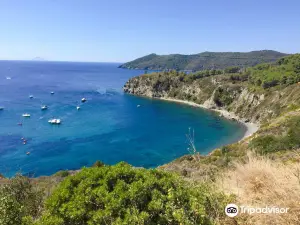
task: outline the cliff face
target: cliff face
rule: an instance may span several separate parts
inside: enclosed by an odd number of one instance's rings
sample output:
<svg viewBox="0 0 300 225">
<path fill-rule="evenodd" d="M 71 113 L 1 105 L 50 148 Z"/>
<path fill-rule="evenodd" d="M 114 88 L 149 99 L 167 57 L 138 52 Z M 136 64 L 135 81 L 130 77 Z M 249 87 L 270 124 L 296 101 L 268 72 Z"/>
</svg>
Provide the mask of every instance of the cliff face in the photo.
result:
<svg viewBox="0 0 300 225">
<path fill-rule="evenodd" d="M 300 85 L 295 84 L 279 90 L 270 90 L 266 91 L 262 90 L 251 90 L 246 82 L 230 82 L 225 75 L 220 75 L 202 78 L 191 82 L 185 82 L 183 75 L 175 75 L 155 73 L 132 78 L 124 85 L 124 92 L 131 94 L 142 96 L 158 98 L 170 98 L 188 101 L 200 104 L 204 107 L 210 109 L 216 109 L 229 111 L 237 116 L 243 121 L 250 122 L 260 123 L 277 116 L 281 113 L 292 107 L 291 101 L 295 105 L 300 103 L 298 98 L 300 91 Z"/>
</svg>

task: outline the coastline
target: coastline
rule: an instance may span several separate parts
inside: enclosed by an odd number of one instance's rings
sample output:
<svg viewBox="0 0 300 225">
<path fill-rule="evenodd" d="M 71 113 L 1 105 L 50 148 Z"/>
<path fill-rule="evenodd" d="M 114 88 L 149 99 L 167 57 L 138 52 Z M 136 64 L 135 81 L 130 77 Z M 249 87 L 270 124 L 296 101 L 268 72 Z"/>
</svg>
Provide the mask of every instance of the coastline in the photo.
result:
<svg viewBox="0 0 300 225">
<path fill-rule="evenodd" d="M 202 104 L 198 104 L 193 102 L 171 98 L 158 97 L 160 98 L 155 98 L 157 99 L 167 101 L 180 103 L 188 105 L 195 107 L 198 107 L 216 112 L 218 112 L 220 116 L 231 120 L 233 119 L 241 123 L 246 127 L 246 131 L 244 135 L 240 141 L 241 141 L 254 134 L 259 128 L 259 124 L 254 123 L 246 122 L 233 113 L 222 109 L 213 109 L 206 106 Z"/>
</svg>

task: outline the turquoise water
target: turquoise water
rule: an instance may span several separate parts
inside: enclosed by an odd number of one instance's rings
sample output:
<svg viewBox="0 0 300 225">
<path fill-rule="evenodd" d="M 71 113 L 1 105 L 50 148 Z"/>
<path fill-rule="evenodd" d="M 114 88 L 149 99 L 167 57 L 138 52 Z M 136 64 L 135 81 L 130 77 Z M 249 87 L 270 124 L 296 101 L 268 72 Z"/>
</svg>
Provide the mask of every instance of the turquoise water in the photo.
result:
<svg viewBox="0 0 300 225">
<path fill-rule="evenodd" d="M 238 123 L 219 118 L 215 113 L 185 105 L 123 94 L 122 87 L 129 78 L 140 74 L 144 71 L 117 69 L 118 64 L 110 63 L 87 63 L 12 61 L 0 61 L 0 105 L 6 108 L 0 112 L 0 173 L 10 177 L 18 171 L 34 176 L 49 175 L 61 169 L 76 169 L 93 164 L 97 159 L 109 164 L 114 164 L 120 161 L 125 161 L 135 166 L 142 166 L 148 168 L 154 167 L 168 162 L 187 153 L 188 144 L 185 135 L 190 127 L 195 130 L 195 141 L 197 149 L 203 154 L 207 154 L 211 150 L 222 145 L 236 141 L 242 137 L 245 132 L 245 127 Z M 48 120 L 54 117 L 60 118 L 62 122 L 60 126 L 48 124 Z M 48 110 L 41 111 L 40 107 L 44 104 L 48 105 Z M 31 113 L 31 118 L 23 118 L 22 113 Z M 26 139 L 27 143 L 23 145 L 22 136 Z M 87 98 L 87 102 L 81 103 L 83 97 Z M 81 106 L 80 111 L 75 110 L 77 105 Z M 29 99 L 29 95 L 34 95 L 33 99 Z M 22 122 L 22 126 L 16 125 Z M 30 152 L 29 156 L 25 152 Z M 52 90 L 55 94 L 51 95 Z"/>
</svg>

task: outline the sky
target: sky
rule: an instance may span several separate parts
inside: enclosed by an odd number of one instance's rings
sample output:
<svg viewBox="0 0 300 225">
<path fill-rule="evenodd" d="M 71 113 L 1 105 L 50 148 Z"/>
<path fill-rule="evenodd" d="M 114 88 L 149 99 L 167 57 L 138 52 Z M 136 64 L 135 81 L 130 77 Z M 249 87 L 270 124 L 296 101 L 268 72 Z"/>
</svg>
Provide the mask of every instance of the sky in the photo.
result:
<svg viewBox="0 0 300 225">
<path fill-rule="evenodd" d="M 194 54 L 206 51 L 240 51 L 244 52 L 267 49 L 290 53 L 300 52 L 300 0 L 165 0 L 0 0 L 0 60 L 29 60 L 38 57 L 53 61 L 126 62 L 151 53 L 162 54 Z"/>
</svg>

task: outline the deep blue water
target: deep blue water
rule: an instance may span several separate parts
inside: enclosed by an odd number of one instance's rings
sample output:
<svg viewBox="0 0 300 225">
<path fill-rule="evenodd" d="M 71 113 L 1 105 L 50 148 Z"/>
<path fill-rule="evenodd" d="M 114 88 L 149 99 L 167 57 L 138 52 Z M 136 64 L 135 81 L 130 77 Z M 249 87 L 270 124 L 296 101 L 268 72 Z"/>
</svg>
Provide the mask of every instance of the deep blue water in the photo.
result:
<svg viewBox="0 0 300 225">
<path fill-rule="evenodd" d="M 238 140 L 243 136 L 245 129 L 241 124 L 219 118 L 215 113 L 185 105 L 127 95 L 122 93 L 122 87 L 129 78 L 140 74 L 144 71 L 117 69 L 118 64 L 110 63 L 80 63 L 60 62 L 0 61 L 0 105 L 6 108 L 0 112 L 0 173 L 10 177 L 18 171 L 26 174 L 43 175 L 49 175 L 61 169 L 76 169 L 93 164 L 97 159 L 109 164 L 114 164 L 120 161 L 125 161 L 135 166 L 154 167 L 168 162 L 187 153 L 188 144 L 185 136 L 190 126 L 195 132 L 195 141 L 197 149 L 204 154 L 215 148 Z M 50 125 L 48 120 L 53 117 L 62 118 L 62 124 L 58 126 Z M 43 103 L 49 106 L 48 110 L 42 112 L 40 108 Z M 30 113 L 32 118 L 23 118 L 22 113 Z M 84 103 L 79 102 L 83 96 L 89 100 Z M 23 145 L 22 136 L 27 140 L 27 144 Z M 80 111 L 75 110 L 77 105 L 81 106 Z M 34 99 L 29 99 L 29 95 L 33 95 Z M 16 125 L 21 122 L 22 126 Z M 30 155 L 25 154 L 30 151 Z M 51 95 L 52 90 L 55 94 Z"/>
</svg>

